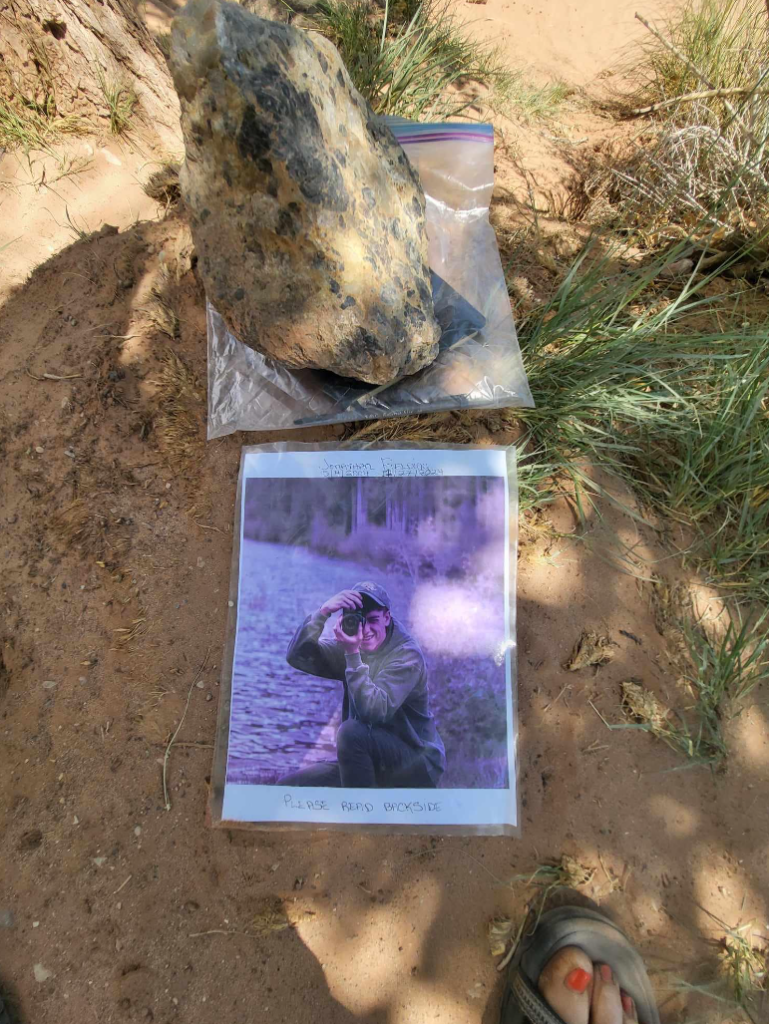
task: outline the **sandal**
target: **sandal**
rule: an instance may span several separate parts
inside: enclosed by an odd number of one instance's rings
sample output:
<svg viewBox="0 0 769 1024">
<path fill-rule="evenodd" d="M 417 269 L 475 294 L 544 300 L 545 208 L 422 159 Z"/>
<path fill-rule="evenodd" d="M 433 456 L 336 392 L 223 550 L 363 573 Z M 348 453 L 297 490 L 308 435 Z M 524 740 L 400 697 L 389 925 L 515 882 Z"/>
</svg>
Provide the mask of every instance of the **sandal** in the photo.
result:
<svg viewBox="0 0 769 1024">
<path fill-rule="evenodd" d="M 522 937 L 510 966 L 507 985 L 503 999 L 500 1020 L 501 1024 L 564 1024 L 562 1018 L 550 1008 L 538 989 L 538 981 L 544 967 L 559 950 L 568 946 L 580 947 L 593 963 L 604 963 L 610 966 L 620 986 L 635 1002 L 639 1024 L 660 1024 L 653 992 L 643 960 L 618 927 L 597 911 L 575 906 L 565 906 L 543 913 L 532 933 Z"/>
</svg>

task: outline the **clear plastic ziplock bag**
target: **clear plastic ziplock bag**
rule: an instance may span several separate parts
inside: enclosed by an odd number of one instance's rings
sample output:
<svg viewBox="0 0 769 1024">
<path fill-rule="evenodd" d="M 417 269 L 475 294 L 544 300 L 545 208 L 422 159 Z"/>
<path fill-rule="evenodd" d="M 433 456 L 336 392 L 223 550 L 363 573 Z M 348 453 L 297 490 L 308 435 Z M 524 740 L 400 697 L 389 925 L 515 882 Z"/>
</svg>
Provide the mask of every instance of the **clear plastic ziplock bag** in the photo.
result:
<svg viewBox="0 0 769 1024">
<path fill-rule="evenodd" d="M 208 367 L 208 436 L 210 440 L 240 430 L 277 430 L 463 408 L 533 407 L 533 403 L 519 348 L 501 261 L 489 214 L 493 183 L 493 129 L 491 125 L 450 123 L 419 124 L 396 119 L 385 119 L 419 174 L 426 197 L 426 215 L 435 312 L 442 329 L 439 356 L 430 366 L 387 387 L 375 386 L 315 370 L 290 370 L 243 344 L 229 332 L 222 317 L 207 303 Z"/>
<path fill-rule="evenodd" d="M 280 443 L 243 447 L 236 500 L 228 624 L 223 658 L 210 801 L 211 824 L 231 828 L 296 829 L 510 835 L 520 834 L 517 752 L 516 647 L 517 492 L 515 448 L 405 444 Z"/>
</svg>

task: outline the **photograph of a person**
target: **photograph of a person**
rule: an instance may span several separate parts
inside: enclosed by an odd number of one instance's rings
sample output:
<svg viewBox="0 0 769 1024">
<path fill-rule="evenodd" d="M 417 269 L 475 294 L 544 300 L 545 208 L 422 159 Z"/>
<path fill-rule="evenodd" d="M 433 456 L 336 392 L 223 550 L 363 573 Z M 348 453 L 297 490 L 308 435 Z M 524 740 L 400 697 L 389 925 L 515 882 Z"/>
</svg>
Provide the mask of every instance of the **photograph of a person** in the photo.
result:
<svg viewBox="0 0 769 1024">
<path fill-rule="evenodd" d="M 290 643 L 286 659 L 292 667 L 316 676 L 339 680 L 343 685 L 341 724 L 336 735 L 337 758 L 333 761 L 321 761 L 280 779 L 282 785 L 380 788 L 435 788 L 446 767 L 445 751 L 430 709 L 427 665 L 417 642 L 393 616 L 389 596 L 382 586 L 367 580 L 328 598 L 320 608 L 305 620 Z M 325 623 L 337 612 L 332 639 L 322 639 Z"/>
<path fill-rule="evenodd" d="M 511 723 L 508 607 L 506 597 L 507 501 L 504 475 L 432 475 L 416 476 L 256 476 L 243 481 L 239 584 L 226 768 L 226 786 L 277 786 L 296 794 L 309 790 L 407 791 L 504 790 L 511 786 Z"/>
</svg>

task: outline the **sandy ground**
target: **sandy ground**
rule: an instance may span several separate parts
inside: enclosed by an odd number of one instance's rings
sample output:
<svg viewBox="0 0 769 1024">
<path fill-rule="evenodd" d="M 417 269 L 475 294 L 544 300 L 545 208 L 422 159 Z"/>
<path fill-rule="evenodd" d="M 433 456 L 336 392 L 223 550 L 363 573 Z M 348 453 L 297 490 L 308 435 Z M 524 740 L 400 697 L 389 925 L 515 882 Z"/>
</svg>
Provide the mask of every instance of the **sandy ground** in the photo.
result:
<svg viewBox="0 0 769 1024">
<path fill-rule="evenodd" d="M 650 20 L 672 7 L 671 0 L 649 0 L 641 5 L 635 0 L 583 0 L 579 3 L 566 0 L 488 0 L 480 4 L 475 0 L 465 0 L 456 5 L 458 13 L 480 34 L 504 47 L 514 60 L 531 69 L 534 80 L 560 80 L 576 87 L 585 86 L 613 70 L 613 65 L 627 48 L 646 31 L 634 17 L 636 10 Z"/>
<path fill-rule="evenodd" d="M 97 231 L 107 222 L 123 229 L 140 221 L 157 216 L 159 206 L 142 191 L 141 183 L 159 166 L 157 159 L 113 138 L 76 141 L 52 154 L 36 153 L 28 159 L 19 153 L 6 153 L 0 157 L 0 245 L 8 244 L 8 249 L 0 257 L 3 261 L 0 282 L 0 299 L 4 299 L 24 282 L 31 269 L 41 264 L 81 235 Z"/>
<path fill-rule="evenodd" d="M 204 443 L 205 332 L 202 299 L 185 227 L 136 190 L 153 152 L 132 152 L 95 138 L 90 169 L 55 184 L 3 189 L 0 243 L 22 236 L 2 253 L 4 301 L 0 316 L 2 526 L 1 771 L 0 981 L 27 1022 L 256 1022 L 495 1024 L 502 981 L 488 952 L 486 924 L 497 913 L 519 918 L 533 890 L 520 880 L 544 860 L 570 854 L 595 872 L 582 890 L 616 915 L 638 943 L 651 966 L 666 1021 L 731 1019 L 728 1009 L 674 992 L 676 981 L 709 978 L 723 932 L 709 915 L 769 936 L 767 783 L 769 764 L 766 711 L 757 704 L 730 725 L 730 767 L 725 776 L 681 768 L 682 760 L 647 734 L 609 731 L 600 717 L 620 722 L 619 684 L 632 676 L 674 704 L 680 702 L 674 649 L 657 628 L 650 584 L 625 571 L 627 551 L 647 576 L 649 560 L 674 584 L 675 564 L 657 531 L 617 512 L 591 522 L 587 543 L 572 537 L 575 521 L 567 505 L 547 511 L 556 532 L 525 524 L 519 562 L 519 705 L 523 836 L 519 839 L 256 834 L 208 828 L 206 808 L 229 580 L 234 493 L 241 445 L 263 439 L 250 434 Z M 574 80 L 592 80 L 634 29 L 624 4 L 503 3 L 492 0 L 481 10 L 525 42 L 527 57 L 546 71 L 571 59 Z M 617 644 L 611 663 L 570 674 L 563 666 L 583 629 L 596 629 Z M 171 811 L 163 807 L 160 769 L 168 736 L 180 719 L 195 672 L 209 657 L 169 764 Z M 180 315 L 177 338 L 158 330 L 158 294 Z M 66 226 L 66 211 L 88 236 L 46 228 L 46 207 Z M 512 196 L 523 180 L 500 153 L 500 171 Z M 480 418 L 478 443 L 511 440 Z M 6 154 L 2 175 L 22 174 Z"/>
</svg>

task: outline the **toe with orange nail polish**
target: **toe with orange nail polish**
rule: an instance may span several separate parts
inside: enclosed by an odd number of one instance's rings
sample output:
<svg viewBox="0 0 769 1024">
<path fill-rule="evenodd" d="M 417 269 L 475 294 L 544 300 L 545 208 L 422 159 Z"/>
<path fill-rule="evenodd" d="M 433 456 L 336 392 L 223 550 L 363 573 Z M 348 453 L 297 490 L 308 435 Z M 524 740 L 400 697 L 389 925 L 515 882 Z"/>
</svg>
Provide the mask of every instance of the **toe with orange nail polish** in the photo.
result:
<svg viewBox="0 0 769 1024">
<path fill-rule="evenodd" d="M 623 992 L 621 995 L 621 999 L 624 1012 L 631 1017 L 633 1015 L 634 1007 L 633 1000 L 628 994 Z"/>
<path fill-rule="evenodd" d="M 576 968 L 568 974 L 565 980 L 567 987 L 580 994 L 584 994 L 591 981 L 593 975 L 581 968 Z"/>
</svg>

